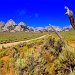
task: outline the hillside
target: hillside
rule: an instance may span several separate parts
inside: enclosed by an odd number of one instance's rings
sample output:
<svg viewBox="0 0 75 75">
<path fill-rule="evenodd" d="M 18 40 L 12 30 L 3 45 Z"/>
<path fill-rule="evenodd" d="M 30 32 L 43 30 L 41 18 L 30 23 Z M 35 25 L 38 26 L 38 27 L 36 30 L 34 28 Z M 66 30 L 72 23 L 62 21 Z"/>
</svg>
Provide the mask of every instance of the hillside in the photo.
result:
<svg viewBox="0 0 75 75">
<path fill-rule="evenodd" d="M 64 46 L 64 45 L 59 39 L 54 37 L 55 34 L 53 33 L 50 34 L 47 34 L 47 35 L 39 39 L 32 40 L 28 42 L 22 43 L 15 46 L 12 46 L 8 48 L 4 48 L 0 50 L 0 74 L 5 75 L 74 75 L 75 73 L 75 68 L 74 70 L 75 64 L 75 48 L 72 47 L 68 45 Z M 52 35 L 53 34 L 53 37 Z"/>
</svg>

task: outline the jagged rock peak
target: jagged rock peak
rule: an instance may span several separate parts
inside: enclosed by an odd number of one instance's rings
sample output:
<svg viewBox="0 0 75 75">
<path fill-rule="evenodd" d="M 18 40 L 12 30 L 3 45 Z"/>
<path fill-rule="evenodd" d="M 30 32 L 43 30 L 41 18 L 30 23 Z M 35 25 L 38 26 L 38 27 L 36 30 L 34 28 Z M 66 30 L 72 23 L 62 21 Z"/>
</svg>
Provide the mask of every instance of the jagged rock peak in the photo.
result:
<svg viewBox="0 0 75 75">
<path fill-rule="evenodd" d="M 14 22 L 11 18 L 10 21 L 9 19 L 5 25 L 6 26 L 12 26 L 16 25 L 15 20 Z"/>
<path fill-rule="evenodd" d="M 17 25 L 21 26 L 25 26 L 27 25 L 23 22 L 21 22 Z"/>
</svg>

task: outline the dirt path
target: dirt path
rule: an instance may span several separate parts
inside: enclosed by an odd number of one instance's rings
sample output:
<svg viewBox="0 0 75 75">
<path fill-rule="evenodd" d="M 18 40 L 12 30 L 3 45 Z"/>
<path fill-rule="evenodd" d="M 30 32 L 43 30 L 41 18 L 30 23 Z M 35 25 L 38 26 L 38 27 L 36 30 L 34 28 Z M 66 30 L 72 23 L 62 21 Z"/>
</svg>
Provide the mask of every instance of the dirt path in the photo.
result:
<svg viewBox="0 0 75 75">
<path fill-rule="evenodd" d="M 0 49 L 2 49 L 2 46 L 6 48 L 9 47 L 20 44 L 21 43 L 28 42 L 34 40 L 40 39 L 46 37 L 48 35 L 43 35 L 43 36 L 33 39 L 29 40 L 16 42 L 4 44 L 0 44 Z"/>
</svg>

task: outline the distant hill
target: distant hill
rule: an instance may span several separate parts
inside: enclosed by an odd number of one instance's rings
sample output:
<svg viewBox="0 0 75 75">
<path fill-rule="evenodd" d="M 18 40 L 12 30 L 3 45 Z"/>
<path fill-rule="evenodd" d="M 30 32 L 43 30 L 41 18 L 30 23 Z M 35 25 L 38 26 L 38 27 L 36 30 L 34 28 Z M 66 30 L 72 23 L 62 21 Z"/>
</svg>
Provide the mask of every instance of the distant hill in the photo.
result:
<svg viewBox="0 0 75 75">
<path fill-rule="evenodd" d="M 20 24 L 15 24 L 17 23 L 13 20 L 11 19 L 9 20 L 5 23 L 1 21 L 0 24 L 0 32 L 7 32 L 5 31 L 14 32 L 18 32 L 22 31 L 29 32 L 49 32 L 53 31 L 51 27 L 49 26 L 44 27 L 46 28 L 42 27 L 36 27 L 36 28 L 28 26 L 23 22 L 18 23 Z M 56 31 L 68 31 L 72 29 L 71 27 L 67 27 L 61 28 L 57 26 L 52 26 L 54 27 Z"/>
</svg>

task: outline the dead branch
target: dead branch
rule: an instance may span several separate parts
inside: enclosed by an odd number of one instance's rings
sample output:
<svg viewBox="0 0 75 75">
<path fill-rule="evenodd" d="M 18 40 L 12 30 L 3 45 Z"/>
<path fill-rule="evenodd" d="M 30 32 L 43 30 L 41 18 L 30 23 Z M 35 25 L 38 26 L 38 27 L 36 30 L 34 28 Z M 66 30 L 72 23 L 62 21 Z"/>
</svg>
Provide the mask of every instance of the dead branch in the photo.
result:
<svg viewBox="0 0 75 75">
<path fill-rule="evenodd" d="M 65 44 L 65 42 L 62 36 L 51 26 L 51 27 L 53 30 L 57 35 L 64 44 Z"/>
</svg>

